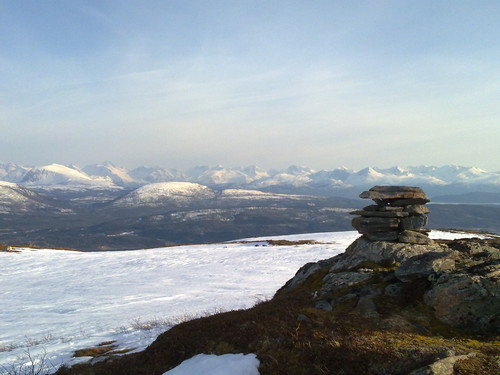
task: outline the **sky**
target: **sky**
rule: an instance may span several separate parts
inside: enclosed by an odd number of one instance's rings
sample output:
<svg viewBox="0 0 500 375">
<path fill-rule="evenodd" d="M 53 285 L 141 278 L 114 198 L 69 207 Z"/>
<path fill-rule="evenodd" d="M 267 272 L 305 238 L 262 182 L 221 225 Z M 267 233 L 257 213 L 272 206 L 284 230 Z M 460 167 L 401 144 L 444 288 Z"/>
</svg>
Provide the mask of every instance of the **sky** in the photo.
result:
<svg viewBox="0 0 500 375">
<path fill-rule="evenodd" d="M 500 2 L 495 0 L 424 0 L 420 1 L 398 0 L 210 0 L 121 1 L 101 0 L 0 0 L 0 161 L 41 166 L 52 163 L 86 165 L 108 161 L 130 168 L 146 165 L 185 169 L 196 165 L 259 166 L 266 168 L 284 168 L 293 164 L 319 169 L 378 167 L 451 164 L 478 167 L 493 171 L 500 170 Z"/>
</svg>

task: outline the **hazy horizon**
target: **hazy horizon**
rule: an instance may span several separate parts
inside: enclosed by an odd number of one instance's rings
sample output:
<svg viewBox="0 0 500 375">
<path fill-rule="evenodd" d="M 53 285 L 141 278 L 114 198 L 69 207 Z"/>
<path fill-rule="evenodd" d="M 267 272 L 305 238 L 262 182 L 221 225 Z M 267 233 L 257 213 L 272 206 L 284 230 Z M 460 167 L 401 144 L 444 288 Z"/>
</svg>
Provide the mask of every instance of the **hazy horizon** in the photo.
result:
<svg viewBox="0 0 500 375">
<path fill-rule="evenodd" d="M 0 161 L 39 166 L 53 163 L 87 165 L 107 161 L 129 168 L 146 165 L 185 169 L 198 165 L 257 166 L 267 169 L 303 165 L 319 170 L 345 166 L 350 168 L 434 165 L 466 165 L 493 171 L 500 170 L 499 124 L 500 62 L 500 1 L 388 1 L 218 0 L 207 2 L 193 0 L 137 1 L 56 0 L 48 2 L 22 2 L 0 1 L 0 90 Z"/>
<path fill-rule="evenodd" d="M 129 171 L 142 167 L 151 168 L 160 168 L 168 170 L 177 170 L 182 172 L 186 172 L 192 169 L 203 168 L 211 169 L 222 168 L 230 170 L 240 170 L 255 167 L 267 172 L 273 171 L 284 171 L 290 168 L 302 168 L 309 169 L 315 172 L 324 171 L 330 171 L 343 169 L 356 173 L 366 169 L 372 168 L 378 171 L 388 171 L 394 168 L 412 169 L 425 168 L 435 168 L 439 169 L 454 168 L 478 168 L 490 173 L 500 173 L 500 170 L 491 170 L 482 168 L 472 165 L 426 165 L 422 164 L 418 165 L 395 165 L 397 164 L 383 166 L 373 165 L 366 165 L 360 168 L 354 168 L 344 165 L 335 165 L 325 168 L 316 168 L 313 166 L 292 164 L 280 167 L 275 166 L 265 167 L 256 164 L 240 165 L 208 164 L 201 164 L 193 165 L 183 168 L 177 168 L 173 166 L 156 164 L 137 164 L 127 165 L 119 164 L 109 160 L 102 162 L 82 164 L 74 163 L 65 164 L 56 162 L 43 164 L 25 164 L 13 162 L 5 162 L 0 159 L 0 164 L 7 164 L 11 163 L 17 165 L 30 168 L 39 168 L 54 165 L 60 165 L 71 168 L 83 168 L 102 165 L 103 166 L 109 163 L 115 167 L 120 168 L 124 168 Z"/>
</svg>

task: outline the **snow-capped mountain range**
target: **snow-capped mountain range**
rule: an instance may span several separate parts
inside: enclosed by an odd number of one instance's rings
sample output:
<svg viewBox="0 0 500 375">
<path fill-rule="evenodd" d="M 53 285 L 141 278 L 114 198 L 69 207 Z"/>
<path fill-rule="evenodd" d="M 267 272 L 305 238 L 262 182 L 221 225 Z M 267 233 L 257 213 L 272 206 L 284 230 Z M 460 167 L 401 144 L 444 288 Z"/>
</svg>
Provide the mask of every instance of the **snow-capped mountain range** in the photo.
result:
<svg viewBox="0 0 500 375">
<path fill-rule="evenodd" d="M 281 171 L 273 170 L 266 171 L 258 167 L 235 168 L 217 167 L 198 167 L 183 171 L 146 167 L 130 170 L 107 163 L 80 168 L 75 165 L 66 166 L 55 164 L 39 167 L 29 167 L 12 164 L 0 164 L 0 218 L 3 228 L 0 232 L 0 243 L 19 244 L 31 243 L 40 246 L 67 247 L 88 250 L 131 249 L 185 243 L 214 242 L 237 238 L 269 234 L 286 234 L 312 231 L 347 230 L 351 228 L 350 212 L 369 203 L 358 198 L 361 192 L 375 185 L 391 184 L 421 186 L 434 204 L 430 220 L 434 228 L 448 227 L 499 232 L 500 181 L 499 173 L 458 166 L 392 168 L 386 169 L 366 168 L 356 172 L 346 168 L 318 171 L 303 167 L 293 166 Z"/>
<path fill-rule="evenodd" d="M 240 168 L 230 168 L 219 165 L 214 167 L 201 166 L 182 171 L 157 167 L 140 167 L 130 170 L 108 162 L 101 164 L 91 165 L 81 168 L 75 165 L 64 166 L 59 164 L 54 164 L 38 167 L 28 167 L 11 163 L 5 164 L 0 163 L 0 181 L 10 182 L 32 187 L 66 187 L 75 186 L 102 189 L 136 188 L 148 184 L 162 182 L 190 182 L 212 187 L 230 187 L 257 190 L 272 190 L 280 187 L 314 189 L 344 189 L 385 184 L 427 186 L 443 186 L 456 184 L 477 185 L 489 185 L 500 188 L 500 172 L 491 172 L 475 167 L 453 166 L 441 166 L 395 167 L 383 169 L 370 167 L 359 170 L 354 170 L 343 167 L 330 170 L 322 170 L 318 171 L 305 167 L 292 166 L 284 170 L 264 170 L 256 166 Z"/>
</svg>

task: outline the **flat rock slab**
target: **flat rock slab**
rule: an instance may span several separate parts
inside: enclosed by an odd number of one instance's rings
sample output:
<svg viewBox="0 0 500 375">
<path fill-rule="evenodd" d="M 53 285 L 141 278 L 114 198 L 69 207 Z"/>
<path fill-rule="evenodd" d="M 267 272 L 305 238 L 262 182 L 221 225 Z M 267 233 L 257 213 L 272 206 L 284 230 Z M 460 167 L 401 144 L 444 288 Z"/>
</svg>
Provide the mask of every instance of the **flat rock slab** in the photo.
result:
<svg viewBox="0 0 500 375">
<path fill-rule="evenodd" d="M 422 189 L 418 187 L 398 186 L 375 186 L 367 191 L 365 191 L 359 195 L 360 198 L 373 199 L 379 199 L 383 200 L 392 199 L 420 199 L 427 200 L 427 197 L 425 193 Z"/>
<path fill-rule="evenodd" d="M 360 215 L 366 217 L 388 217 L 397 218 L 408 217 L 409 213 L 408 212 L 396 211 L 373 211 L 357 210 L 352 212 L 349 214 L 356 215 Z"/>
<path fill-rule="evenodd" d="M 393 239 L 397 239 L 398 225 L 399 227 L 399 219 L 395 218 L 369 217 L 358 216 L 352 219 L 352 226 L 361 234 L 373 233 L 396 232 L 396 237 Z M 385 240 L 390 240 L 388 239 L 382 239 Z"/>
<path fill-rule="evenodd" d="M 394 241 L 398 240 L 399 236 L 399 232 L 397 231 L 375 232 L 366 232 L 366 231 L 362 233 L 364 238 L 365 238 L 371 241 Z"/>
<path fill-rule="evenodd" d="M 382 212 L 391 211 L 402 211 L 405 209 L 402 207 L 397 207 L 382 205 L 383 206 L 375 205 L 370 205 L 363 208 L 364 211 L 378 211 Z"/>
<path fill-rule="evenodd" d="M 392 206 L 401 206 L 418 205 L 422 205 L 427 203 L 431 201 L 430 200 L 426 198 L 402 198 L 398 199 L 390 199 L 384 200 L 376 199 L 375 201 L 378 203 L 386 203 L 391 205 Z"/>
<path fill-rule="evenodd" d="M 423 205 L 409 205 L 405 207 L 404 208 L 404 212 L 406 212 L 413 215 L 421 215 L 430 213 L 430 212 L 429 208 Z M 395 208 L 401 208 L 399 207 L 392 207 Z"/>
</svg>

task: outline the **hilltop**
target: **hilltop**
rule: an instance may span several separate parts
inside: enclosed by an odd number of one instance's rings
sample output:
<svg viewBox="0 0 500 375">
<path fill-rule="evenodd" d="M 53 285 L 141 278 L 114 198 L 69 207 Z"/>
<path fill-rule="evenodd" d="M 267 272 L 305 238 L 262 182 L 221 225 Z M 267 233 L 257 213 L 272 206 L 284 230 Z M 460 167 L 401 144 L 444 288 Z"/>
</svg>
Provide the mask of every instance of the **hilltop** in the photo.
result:
<svg viewBox="0 0 500 375">
<path fill-rule="evenodd" d="M 344 253 L 331 258 L 307 264 L 269 300 L 247 310 L 232 311 L 190 321 L 176 326 L 163 334 L 143 352 L 130 355 L 103 357 L 92 365 L 80 365 L 58 371 L 59 375 L 76 374 L 160 374 L 197 354 L 255 353 L 260 361 L 259 374 L 484 374 L 497 374 L 500 369 L 498 358 L 500 351 L 498 311 L 500 304 L 498 297 L 498 271 L 500 255 L 499 239 L 477 239 L 438 240 L 432 245 L 409 245 L 386 248 L 382 257 L 378 251 L 367 254 L 363 239 L 356 240 Z"/>
</svg>

